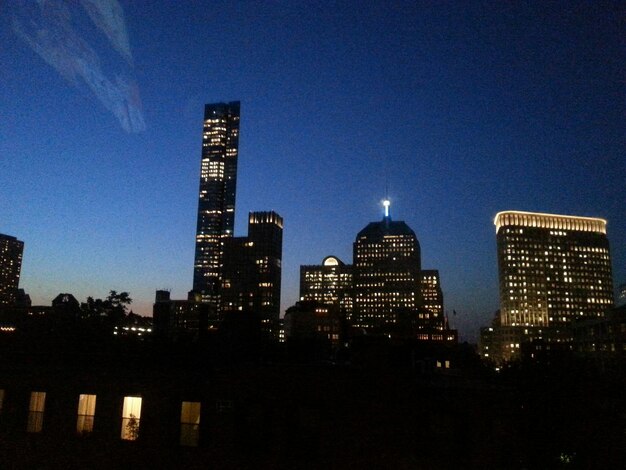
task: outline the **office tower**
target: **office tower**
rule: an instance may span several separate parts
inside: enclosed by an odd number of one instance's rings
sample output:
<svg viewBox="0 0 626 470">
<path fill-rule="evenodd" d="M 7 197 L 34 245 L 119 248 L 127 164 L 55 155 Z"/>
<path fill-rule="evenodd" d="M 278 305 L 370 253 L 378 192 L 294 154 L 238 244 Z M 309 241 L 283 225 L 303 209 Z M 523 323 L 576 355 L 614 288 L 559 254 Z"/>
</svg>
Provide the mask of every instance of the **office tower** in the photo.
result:
<svg viewBox="0 0 626 470">
<path fill-rule="evenodd" d="M 338 258 L 334 256 L 328 256 L 323 260 L 321 265 L 304 265 L 300 267 L 300 301 L 316 301 L 322 304 L 329 305 L 336 305 L 341 313 L 348 319 L 351 319 L 353 298 L 352 291 L 353 278 L 352 271 L 352 265 L 346 265 Z"/>
<path fill-rule="evenodd" d="M 430 319 L 439 324 L 442 328 L 444 324 L 444 313 L 443 294 L 438 270 L 421 270 L 421 292 L 424 312 L 419 312 L 422 314 L 428 314 Z"/>
<path fill-rule="evenodd" d="M 393 221 L 389 215 L 388 201 L 385 201 L 385 215 L 381 222 L 372 222 L 359 232 L 353 245 L 353 258 L 354 300 L 352 320 L 352 326 L 369 330 L 380 330 L 398 321 L 401 314 L 413 315 L 421 305 L 420 291 L 421 277 L 420 271 L 421 267 L 420 246 L 416 236 L 412 229 L 403 221 Z"/>
<path fill-rule="evenodd" d="M 0 234 L 0 306 L 7 305 L 14 305 L 18 291 L 24 243 L 11 236 Z"/>
<path fill-rule="evenodd" d="M 204 117 L 200 182 L 194 269 L 193 290 L 201 293 L 203 301 L 219 306 L 220 285 L 222 273 L 224 241 L 233 236 L 234 226 L 237 167 L 238 153 L 240 109 L 240 102 L 206 104 Z"/>
<path fill-rule="evenodd" d="M 525 325 L 534 326 L 562 325 L 583 317 L 601 317 L 607 309 L 613 305 L 613 285 L 608 240 L 606 236 L 606 222 L 602 219 L 509 211 L 497 214 L 495 221 L 497 237 L 501 311 L 501 324 L 513 326 Z"/>
<path fill-rule="evenodd" d="M 494 336 L 502 338 L 502 350 L 495 353 L 505 361 L 518 356 L 521 343 L 540 338 L 544 341 L 555 342 L 567 342 L 571 340 L 571 324 L 576 320 L 601 317 L 613 304 L 613 284 L 608 240 L 606 234 L 606 221 L 598 218 L 580 217 L 511 211 L 497 213 L 494 222 L 496 229 L 500 293 L 500 315 L 495 323 L 498 330 Z"/>
<path fill-rule="evenodd" d="M 221 310 L 225 316 L 230 312 L 241 311 L 252 312 L 258 315 L 265 324 L 277 321 L 279 317 L 280 309 L 282 246 L 283 219 L 276 213 L 272 212 L 250 212 L 247 237 L 232 237 L 226 241 L 224 251 L 224 262 L 222 288 Z"/>
</svg>

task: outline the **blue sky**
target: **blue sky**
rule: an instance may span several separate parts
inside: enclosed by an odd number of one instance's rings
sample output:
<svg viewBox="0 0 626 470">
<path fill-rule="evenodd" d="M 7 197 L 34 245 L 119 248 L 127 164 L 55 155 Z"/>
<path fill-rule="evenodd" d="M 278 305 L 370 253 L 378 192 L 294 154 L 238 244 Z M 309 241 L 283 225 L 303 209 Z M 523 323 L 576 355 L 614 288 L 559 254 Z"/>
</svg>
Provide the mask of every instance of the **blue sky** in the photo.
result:
<svg viewBox="0 0 626 470">
<path fill-rule="evenodd" d="M 355 234 L 366 224 L 383 216 L 380 202 L 388 185 L 393 218 L 407 221 L 421 242 L 423 267 L 440 270 L 446 303 L 463 338 L 475 340 L 477 328 L 489 321 L 498 306 L 496 249 L 493 217 L 498 211 L 515 209 L 608 218 L 615 284 L 626 282 L 625 46 L 620 24 L 626 9 L 618 2 L 358 2 L 218 2 L 106 2 L 108 22 L 90 20 L 90 2 L 55 1 L 54 9 L 70 13 L 65 21 L 23 2 L 8 2 L 0 11 L 2 83 L 0 98 L 0 230 L 26 242 L 21 284 L 38 304 L 47 304 L 60 292 L 71 292 L 79 299 L 105 296 L 110 289 L 130 291 L 135 311 L 150 315 L 155 289 L 170 288 L 175 298 L 184 298 L 192 283 L 203 104 L 238 99 L 242 103 L 236 234 L 245 234 L 248 210 L 276 210 L 285 218 L 282 309 L 297 301 L 300 264 L 316 264 L 331 253 L 350 263 Z M 119 104 L 129 102 L 134 119 L 126 120 Z M 123 54 L 123 31 L 127 36 L 131 60 Z M 55 43 L 41 43 L 44 29 Z M 64 53 L 73 56 L 71 61 L 58 59 Z"/>
</svg>

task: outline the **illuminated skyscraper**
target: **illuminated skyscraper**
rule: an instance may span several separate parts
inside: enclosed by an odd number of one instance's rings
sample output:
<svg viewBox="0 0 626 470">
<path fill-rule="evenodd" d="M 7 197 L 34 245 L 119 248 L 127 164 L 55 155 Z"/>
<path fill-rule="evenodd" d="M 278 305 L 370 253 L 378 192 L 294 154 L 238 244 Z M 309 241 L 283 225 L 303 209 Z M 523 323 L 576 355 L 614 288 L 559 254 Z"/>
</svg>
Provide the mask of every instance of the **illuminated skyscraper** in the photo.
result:
<svg viewBox="0 0 626 470">
<path fill-rule="evenodd" d="M 18 290 L 24 243 L 11 236 L 0 234 L 0 306 L 5 305 L 13 305 L 16 299 L 16 295 Z"/>
<path fill-rule="evenodd" d="M 354 300 L 352 322 L 354 327 L 369 329 L 381 329 L 398 321 L 398 315 L 405 313 L 412 314 L 421 306 L 421 267 L 420 246 L 414 231 L 404 221 L 392 221 L 389 215 L 389 203 L 385 201 L 385 215 L 382 221 L 369 223 L 364 229 L 359 232 L 353 245 Z"/>
<path fill-rule="evenodd" d="M 316 301 L 323 304 L 330 305 L 336 305 L 341 313 L 345 315 L 348 320 L 351 320 L 353 299 L 352 292 L 353 277 L 352 272 L 352 266 L 344 264 L 340 259 L 334 256 L 327 256 L 323 261 L 321 265 L 304 265 L 300 267 L 300 301 Z"/>
<path fill-rule="evenodd" d="M 497 213 L 494 222 L 496 228 L 500 293 L 500 314 L 495 325 L 497 329 L 495 336 L 502 338 L 502 350 L 494 353 L 505 360 L 517 356 L 520 343 L 538 338 L 549 341 L 568 342 L 571 336 L 569 327 L 574 320 L 601 317 L 613 304 L 613 283 L 608 240 L 606 234 L 606 223 L 604 219 L 511 211 Z"/>
<path fill-rule="evenodd" d="M 613 284 L 608 240 L 606 236 L 606 220 L 592 218 L 518 212 L 511 211 L 498 213 L 495 220 L 497 234 L 501 313 L 501 324 L 507 326 L 546 326 L 567 324 L 576 319 L 602 316 L 607 309 L 613 306 Z"/>
<path fill-rule="evenodd" d="M 237 167 L 239 136 L 240 102 L 209 104 L 205 106 L 202 146 L 202 153 L 195 255 L 193 289 L 202 294 L 202 300 L 217 306 L 219 301 L 225 239 L 233 237 L 234 225 Z"/>
</svg>

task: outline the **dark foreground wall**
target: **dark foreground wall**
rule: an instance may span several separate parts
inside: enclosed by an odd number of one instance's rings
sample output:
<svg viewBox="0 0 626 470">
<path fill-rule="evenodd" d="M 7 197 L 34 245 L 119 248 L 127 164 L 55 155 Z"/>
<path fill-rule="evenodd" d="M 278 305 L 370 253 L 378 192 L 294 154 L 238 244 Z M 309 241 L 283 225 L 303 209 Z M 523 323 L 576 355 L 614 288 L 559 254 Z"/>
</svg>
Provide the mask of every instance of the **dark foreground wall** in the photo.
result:
<svg viewBox="0 0 626 470">
<path fill-rule="evenodd" d="M 0 469 L 65 468 L 506 468 L 619 468 L 624 459 L 626 410 L 622 398 L 624 382 L 619 368 L 609 373 L 582 369 L 579 364 L 506 371 L 494 377 L 480 376 L 456 370 L 425 374 L 413 368 L 374 363 L 348 366 L 250 362 L 220 366 L 207 360 L 198 349 L 136 345 L 79 357 L 30 352 L 13 353 L 5 348 L 0 366 L 0 390 L 5 390 L 0 418 Z M 198 447 L 180 446 L 180 413 L 182 401 L 201 402 Z M 120 438 L 123 397 L 132 395 L 143 398 L 137 441 L 124 441 Z M 80 437 L 76 432 L 78 394 L 97 395 L 93 432 Z M 41 433 L 26 432 L 31 391 L 46 391 L 46 402 Z"/>
</svg>

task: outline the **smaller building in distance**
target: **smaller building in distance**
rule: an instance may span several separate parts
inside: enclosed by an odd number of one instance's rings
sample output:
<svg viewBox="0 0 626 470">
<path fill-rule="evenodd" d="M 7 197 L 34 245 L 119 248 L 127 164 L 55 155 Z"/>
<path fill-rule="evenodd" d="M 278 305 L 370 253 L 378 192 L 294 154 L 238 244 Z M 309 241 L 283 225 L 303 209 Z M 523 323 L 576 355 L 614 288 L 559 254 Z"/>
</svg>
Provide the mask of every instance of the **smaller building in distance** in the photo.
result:
<svg viewBox="0 0 626 470">
<path fill-rule="evenodd" d="M 601 360 L 620 359 L 622 362 L 626 357 L 626 305 L 608 310 L 604 317 L 590 319 L 578 322 L 573 325 L 574 351 L 585 356 L 596 358 Z"/>
<path fill-rule="evenodd" d="M 346 318 L 350 319 L 352 314 L 352 285 L 353 281 L 352 272 L 352 265 L 347 265 L 341 261 L 338 257 L 332 256 L 327 256 L 323 261 L 321 265 L 304 265 L 300 267 L 300 301 L 315 301 L 327 305 L 335 305 Z"/>
<path fill-rule="evenodd" d="M 279 320 L 280 306 L 283 218 L 275 212 L 250 212 L 247 237 L 235 237 L 225 240 L 223 274 L 221 294 L 221 315 L 227 315 L 231 312 L 243 311 L 257 314 L 264 324 L 274 324 Z"/>
<path fill-rule="evenodd" d="M 423 306 L 423 308 L 427 311 L 419 314 L 423 315 L 427 315 L 427 319 L 432 320 L 434 324 L 442 328 L 444 327 L 445 320 L 444 311 L 444 304 L 443 293 L 441 287 L 441 283 L 438 270 L 421 270 L 421 291 Z"/>
<path fill-rule="evenodd" d="M 202 300 L 202 294 L 190 290 L 187 300 L 171 300 L 169 291 L 159 289 L 156 293 L 155 302 L 153 306 L 153 328 L 155 336 L 172 339 L 182 338 L 191 339 L 198 339 L 209 330 L 218 328 L 218 320 L 215 306 Z"/>
<path fill-rule="evenodd" d="M 293 306 L 287 309 L 284 320 L 285 335 L 288 342 L 298 342 L 312 341 L 323 342 L 335 347 L 339 346 L 344 337 L 345 325 L 345 317 L 340 313 L 336 304 L 327 304 L 315 300 L 311 301 L 299 301 Z"/>
<path fill-rule="evenodd" d="M 23 253 L 24 243 L 16 238 L 16 237 L 0 234 L 0 306 L 11 306 L 15 304 L 18 292 Z"/>
</svg>

